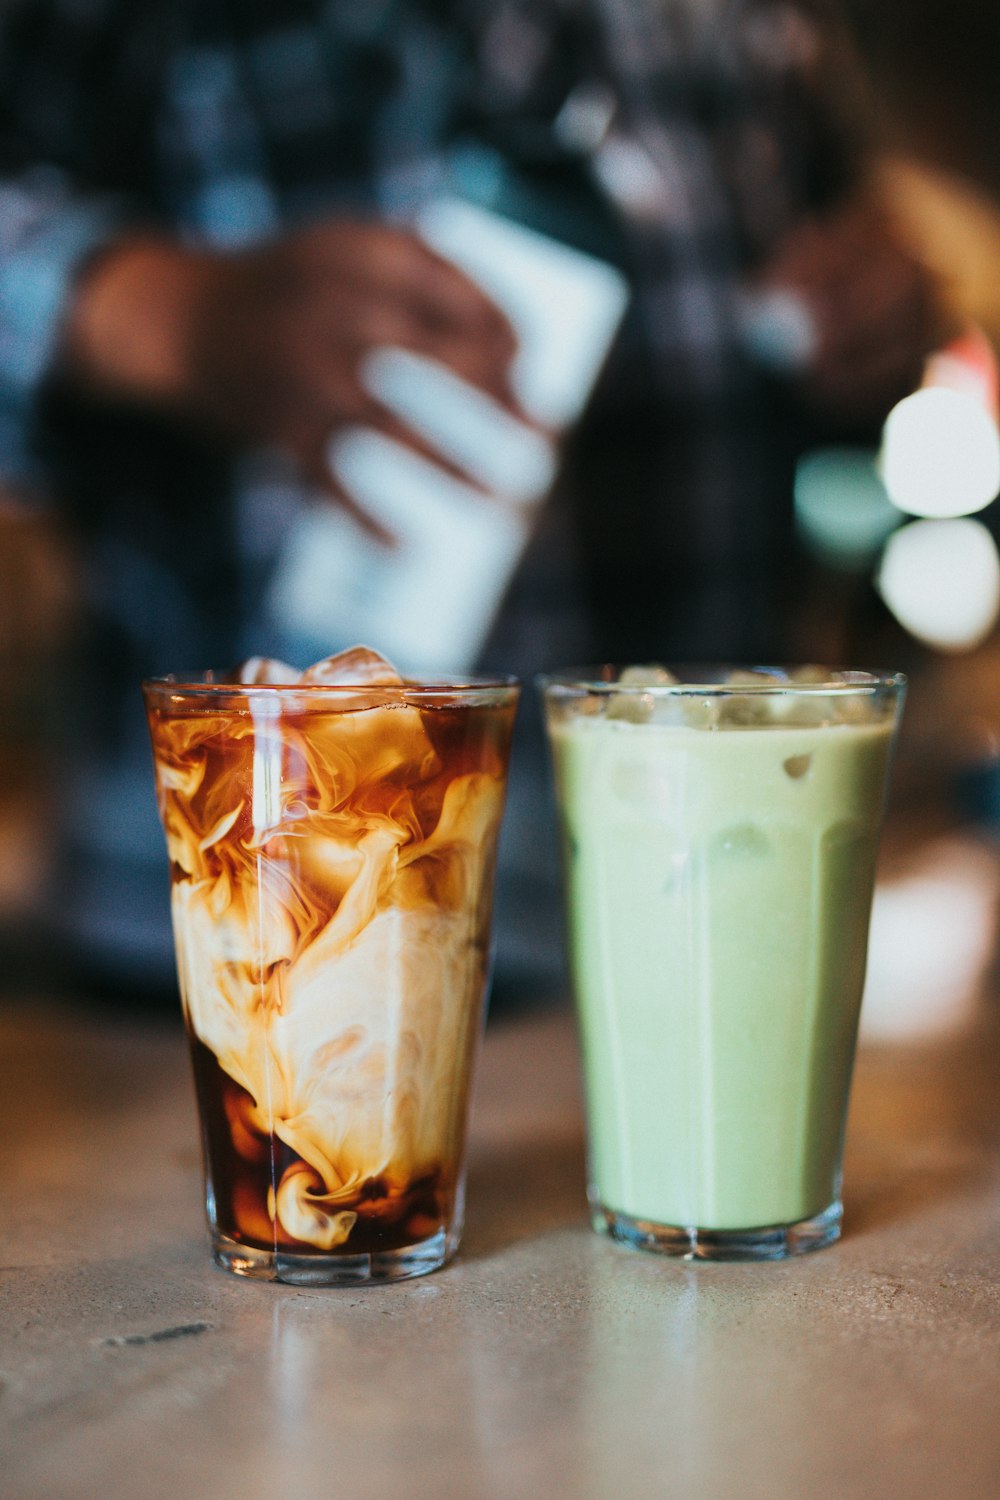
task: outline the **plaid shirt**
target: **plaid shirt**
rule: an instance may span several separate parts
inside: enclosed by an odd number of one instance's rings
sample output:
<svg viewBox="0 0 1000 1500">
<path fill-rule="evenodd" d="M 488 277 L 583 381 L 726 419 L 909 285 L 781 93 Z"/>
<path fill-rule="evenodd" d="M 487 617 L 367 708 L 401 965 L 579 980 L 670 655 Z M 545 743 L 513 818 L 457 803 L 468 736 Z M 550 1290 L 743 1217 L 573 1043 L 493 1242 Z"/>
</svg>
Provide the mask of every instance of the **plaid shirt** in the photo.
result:
<svg viewBox="0 0 1000 1500">
<path fill-rule="evenodd" d="M 742 348 L 735 308 L 739 281 L 796 219 L 839 193 L 857 174 L 856 95 L 846 87 L 836 30 L 814 14 L 820 0 L 166 0 L 2 0 L 0 7 L 0 476 L 54 487 L 79 524 L 87 551 L 96 688 L 92 745 L 79 736 L 70 821 L 89 808 L 89 827 L 77 827 L 80 867 L 114 833 L 119 885 L 90 881 L 90 924 L 121 949 L 140 880 L 137 863 L 152 849 L 158 893 L 160 851 L 134 683 L 145 673 L 230 661 L 255 650 L 282 650 L 254 607 L 302 494 L 243 483 L 245 469 L 149 415 L 82 408 L 57 387 L 59 325 L 81 266 L 123 231 L 140 226 L 220 248 L 250 245 L 305 221 L 344 211 L 400 216 L 447 183 L 620 261 L 636 288 L 630 318 L 580 437 L 578 533 L 601 653 L 642 651 L 728 650 L 717 625 L 735 617 L 751 642 L 755 609 L 781 561 L 788 474 L 772 477 L 788 414 Z M 494 640 L 493 660 L 522 673 L 588 648 L 572 635 L 565 581 L 548 571 L 569 547 L 538 548 Z M 136 915 L 135 951 L 147 941 Z"/>
<path fill-rule="evenodd" d="M 472 170 L 480 193 L 497 161 L 537 187 L 537 213 L 560 176 L 598 188 L 577 219 L 609 210 L 639 289 L 635 325 L 653 355 L 644 372 L 665 395 L 705 394 L 738 378 L 732 304 L 735 281 L 802 212 L 839 188 L 855 166 L 842 75 L 840 100 L 822 82 L 831 59 L 830 34 L 787 0 L 700 0 L 693 6 L 664 0 L 471 0 L 452 5 L 426 0 L 281 0 L 267 5 L 234 0 L 4 0 L 0 32 L 0 462 L 8 472 L 25 462 L 36 393 L 51 363 L 69 288 L 80 264 L 122 229 L 141 222 L 220 247 L 251 244 L 303 219 L 346 210 L 401 213 L 446 174 Z"/>
</svg>

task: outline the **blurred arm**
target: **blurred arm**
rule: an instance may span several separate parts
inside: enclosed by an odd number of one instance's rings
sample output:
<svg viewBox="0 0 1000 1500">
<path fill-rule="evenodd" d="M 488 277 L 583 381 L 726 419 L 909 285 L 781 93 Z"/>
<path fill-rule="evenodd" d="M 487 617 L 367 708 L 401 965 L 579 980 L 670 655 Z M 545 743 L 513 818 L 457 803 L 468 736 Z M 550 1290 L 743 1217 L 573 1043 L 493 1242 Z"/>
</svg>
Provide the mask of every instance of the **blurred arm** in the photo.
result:
<svg viewBox="0 0 1000 1500">
<path fill-rule="evenodd" d="M 785 236 L 757 279 L 758 290 L 787 293 L 800 300 L 812 331 L 812 347 L 797 374 L 800 394 L 820 417 L 848 424 L 882 421 L 892 406 L 919 386 L 927 356 L 956 331 L 936 281 L 876 198 L 861 190 L 833 210 L 799 224 Z"/>
<path fill-rule="evenodd" d="M 773 102 L 789 180 L 796 184 L 785 223 L 763 248 L 750 286 L 757 292 L 790 294 L 804 310 L 812 345 L 795 376 L 798 395 L 823 423 L 853 427 L 881 423 L 891 406 L 919 384 L 925 358 L 953 331 L 940 286 L 893 218 L 877 184 L 879 138 L 871 85 L 837 0 L 825 0 L 797 11 L 763 4 L 761 11 L 786 18 L 774 27 L 772 65 L 781 59 L 784 81 Z"/>
<path fill-rule="evenodd" d="M 8 449 L 26 455 L 39 392 L 52 373 L 94 402 L 145 406 L 233 447 L 273 447 L 288 453 L 311 483 L 334 490 L 326 461 L 330 440 L 341 427 L 359 422 L 381 430 L 451 467 L 371 396 L 363 380 L 364 357 L 374 348 L 394 344 L 438 360 L 512 411 L 516 407 L 507 378 L 516 343 L 510 325 L 473 283 L 411 235 L 389 225 L 333 219 L 248 248 L 222 251 L 180 242 L 172 222 L 158 222 L 160 177 L 153 146 L 167 45 L 156 48 L 157 28 L 168 25 L 171 6 L 134 7 L 93 0 L 85 7 L 44 0 L 9 0 L 0 20 L 0 328 L 0 395 Z M 145 61 L 146 75 L 131 66 L 137 51 Z"/>
<path fill-rule="evenodd" d="M 125 238 L 97 258 L 81 280 L 67 317 L 63 353 L 65 375 L 94 398 L 144 403 L 237 447 L 273 447 L 290 455 L 310 482 L 340 496 L 327 462 L 330 442 L 340 429 L 360 424 L 386 433 L 449 469 L 453 466 L 376 400 L 363 379 L 366 356 L 380 347 L 401 347 L 436 360 L 513 412 L 517 407 L 507 379 L 516 344 L 509 322 L 469 279 L 407 231 L 375 221 L 333 219 L 248 250 L 225 253 L 190 249 L 162 238 Z"/>
</svg>

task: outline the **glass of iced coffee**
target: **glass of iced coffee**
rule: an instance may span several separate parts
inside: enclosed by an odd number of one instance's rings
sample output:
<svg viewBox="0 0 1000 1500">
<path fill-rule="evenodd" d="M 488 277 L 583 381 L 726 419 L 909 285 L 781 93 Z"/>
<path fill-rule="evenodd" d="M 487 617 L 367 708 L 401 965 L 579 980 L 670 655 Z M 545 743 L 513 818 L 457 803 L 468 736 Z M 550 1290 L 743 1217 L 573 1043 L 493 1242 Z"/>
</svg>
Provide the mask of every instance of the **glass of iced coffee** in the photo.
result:
<svg viewBox="0 0 1000 1500">
<path fill-rule="evenodd" d="M 212 676 L 157 679 L 144 684 L 161 816 L 166 835 L 180 988 L 193 1059 L 205 1161 L 207 1209 L 215 1259 L 239 1275 L 310 1285 L 401 1279 L 435 1270 L 454 1254 L 462 1230 L 466 1121 L 488 972 L 493 875 L 518 687 L 510 680 L 404 682 L 385 660 L 361 647 L 299 673 L 278 663 L 255 660 L 227 681 Z"/>
<path fill-rule="evenodd" d="M 658 666 L 566 674 L 543 683 L 563 832 L 571 964 L 581 1031 L 588 1115 L 589 1193 L 594 1226 L 627 1245 L 693 1258 L 777 1259 L 828 1244 L 840 1235 L 842 1150 L 866 955 L 879 831 L 892 742 L 905 690 L 902 677 L 856 672 L 700 669 L 675 675 Z"/>
</svg>

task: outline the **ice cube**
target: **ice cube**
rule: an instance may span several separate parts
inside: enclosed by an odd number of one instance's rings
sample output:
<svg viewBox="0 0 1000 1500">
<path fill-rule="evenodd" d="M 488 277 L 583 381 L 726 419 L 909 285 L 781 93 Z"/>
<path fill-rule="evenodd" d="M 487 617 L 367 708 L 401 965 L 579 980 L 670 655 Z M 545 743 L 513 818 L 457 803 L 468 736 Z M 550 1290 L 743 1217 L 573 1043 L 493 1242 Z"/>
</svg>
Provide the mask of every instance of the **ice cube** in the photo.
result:
<svg viewBox="0 0 1000 1500">
<path fill-rule="evenodd" d="M 722 700 L 714 695 L 698 696 L 684 695 L 680 702 L 683 721 L 688 727 L 700 730 L 715 730 L 719 728 Z"/>
<path fill-rule="evenodd" d="M 607 717 L 638 723 L 650 722 L 656 715 L 656 696 L 651 693 L 626 693 L 612 696 L 607 711 Z M 653 688 L 677 684 L 677 678 L 660 664 L 652 664 L 626 666 L 621 672 L 618 680 L 620 685 L 627 688 Z"/>
<path fill-rule="evenodd" d="M 642 693 L 631 693 L 612 696 L 607 706 L 607 718 L 635 723 L 646 723 L 652 721 L 655 705 L 652 693 Z"/>
<path fill-rule="evenodd" d="M 848 724 L 861 724 L 874 721 L 877 713 L 877 703 L 874 695 L 866 696 L 859 694 L 854 695 L 838 696 L 833 699 L 831 705 L 831 718 L 837 722 Z"/>
<path fill-rule="evenodd" d="M 720 701 L 720 724 L 735 727 L 753 727 L 783 720 L 795 709 L 794 697 L 777 693 L 748 694 L 733 693 Z M 787 687 L 790 682 L 789 675 L 779 669 L 754 668 L 733 670 L 727 675 L 726 684 L 730 687 Z"/>
<path fill-rule="evenodd" d="M 357 645 L 316 662 L 302 673 L 301 680 L 303 684 L 318 684 L 332 686 L 402 686 L 403 679 L 392 664 L 377 651 L 364 645 Z"/>
<path fill-rule="evenodd" d="M 676 685 L 679 681 L 671 672 L 658 663 L 641 665 L 633 665 L 623 668 L 618 681 L 623 685 L 630 685 L 648 687 Z"/>
<path fill-rule="evenodd" d="M 245 685 L 265 685 L 294 684 L 299 681 L 300 675 L 297 669 L 278 659 L 259 656 L 253 656 L 242 663 L 233 674 L 235 681 Z"/>
<path fill-rule="evenodd" d="M 752 727 L 768 723 L 775 717 L 774 706 L 767 695 L 743 694 L 735 693 L 719 700 L 718 709 L 719 723 L 726 726 L 743 727 Z"/>
<path fill-rule="evenodd" d="M 729 672 L 726 679 L 727 684 L 731 686 L 770 685 L 781 686 L 789 681 L 788 675 L 782 671 L 774 669 L 761 668 L 742 669 L 738 668 Z"/>
</svg>

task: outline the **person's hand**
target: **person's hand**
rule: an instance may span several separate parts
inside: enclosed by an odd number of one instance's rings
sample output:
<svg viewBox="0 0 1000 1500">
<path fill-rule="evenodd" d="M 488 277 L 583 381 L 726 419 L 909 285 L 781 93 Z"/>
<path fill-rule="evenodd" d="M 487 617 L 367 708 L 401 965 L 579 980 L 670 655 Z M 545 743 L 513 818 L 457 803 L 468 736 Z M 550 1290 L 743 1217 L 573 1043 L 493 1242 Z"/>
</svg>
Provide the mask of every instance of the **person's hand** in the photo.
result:
<svg viewBox="0 0 1000 1500">
<path fill-rule="evenodd" d="M 799 373 L 801 393 L 828 420 L 850 422 L 881 421 L 896 402 L 919 386 L 926 357 L 954 332 L 932 276 L 899 237 L 886 214 L 872 201 L 858 198 L 829 216 L 805 222 L 792 231 L 754 281 L 754 291 L 789 293 L 800 299 L 809 320 L 812 346 Z"/>
<path fill-rule="evenodd" d="M 448 468 L 452 466 L 366 392 L 361 373 L 365 356 L 379 346 L 399 346 L 438 360 L 513 412 L 518 410 L 507 379 L 517 341 L 505 317 L 466 276 L 405 230 L 372 222 L 331 220 L 263 247 L 231 254 L 200 253 L 157 239 L 124 241 L 97 260 L 82 283 L 67 329 L 64 364 L 77 383 L 97 394 L 153 405 L 238 446 L 279 449 L 292 457 L 312 484 L 339 494 L 327 462 L 328 445 L 342 427 L 361 423 L 393 435 Z"/>
</svg>

